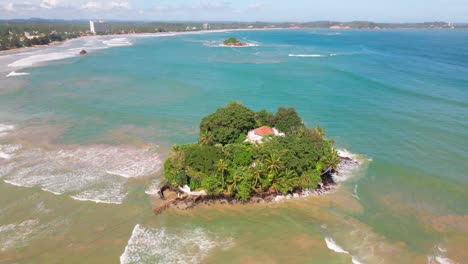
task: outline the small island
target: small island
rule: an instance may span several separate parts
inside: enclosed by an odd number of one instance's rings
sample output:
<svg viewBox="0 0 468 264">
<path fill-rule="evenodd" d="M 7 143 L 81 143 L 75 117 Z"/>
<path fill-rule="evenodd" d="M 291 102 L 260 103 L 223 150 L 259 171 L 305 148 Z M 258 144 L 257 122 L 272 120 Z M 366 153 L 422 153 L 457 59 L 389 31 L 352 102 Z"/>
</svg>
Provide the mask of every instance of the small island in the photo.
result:
<svg viewBox="0 0 468 264">
<path fill-rule="evenodd" d="M 222 43 L 226 46 L 232 46 L 237 47 L 248 46 L 248 44 L 247 43 L 243 43 L 235 38 L 233 37 L 231 37 L 227 39 Z"/>
<path fill-rule="evenodd" d="M 324 192 L 334 185 L 332 174 L 336 171 L 341 160 L 332 140 L 327 138 L 323 129 L 319 127 L 307 128 L 294 108 L 279 107 L 275 114 L 264 110 L 256 112 L 237 102 L 232 102 L 202 119 L 200 126 L 200 134 L 198 143 L 183 145 L 174 145 L 164 165 L 164 182 L 159 194 L 161 198 L 170 200 L 155 209 L 156 214 L 171 206 L 184 210 L 200 203 L 209 204 L 217 203 L 222 204 L 244 203 L 248 202 L 257 203 L 274 201 L 277 195 L 286 195 L 299 196 L 306 193 Z"/>
</svg>

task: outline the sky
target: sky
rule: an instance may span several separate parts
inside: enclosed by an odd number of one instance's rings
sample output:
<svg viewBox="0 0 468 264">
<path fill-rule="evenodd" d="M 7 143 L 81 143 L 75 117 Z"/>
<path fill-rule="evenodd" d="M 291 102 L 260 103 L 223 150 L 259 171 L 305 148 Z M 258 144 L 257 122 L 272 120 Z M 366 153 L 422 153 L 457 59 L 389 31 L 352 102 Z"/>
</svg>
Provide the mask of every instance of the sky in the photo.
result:
<svg viewBox="0 0 468 264">
<path fill-rule="evenodd" d="M 0 19 L 28 18 L 35 17 L 51 19 L 102 19 L 170 21 L 267 21 L 274 22 L 285 21 L 300 22 L 326 20 L 345 21 L 408 22 L 442 21 L 451 22 L 468 22 L 468 0 L 286 0 L 219 0 L 79 0 L 0 0 Z"/>
</svg>

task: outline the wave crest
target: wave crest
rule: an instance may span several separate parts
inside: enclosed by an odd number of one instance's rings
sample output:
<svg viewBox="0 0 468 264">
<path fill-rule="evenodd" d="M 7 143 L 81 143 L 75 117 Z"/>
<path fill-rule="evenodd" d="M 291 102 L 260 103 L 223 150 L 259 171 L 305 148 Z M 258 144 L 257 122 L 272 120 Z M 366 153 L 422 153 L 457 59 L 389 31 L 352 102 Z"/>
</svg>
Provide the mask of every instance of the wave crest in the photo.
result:
<svg viewBox="0 0 468 264">
<path fill-rule="evenodd" d="M 201 228 L 197 228 L 183 231 L 179 234 L 172 232 L 165 228 L 160 229 L 144 227 L 140 225 L 136 225 L 122 255 L 120 257 L 120 264 L 143 263 L 201 263 L 211 250 L 218 247 L 225 250 L 233 246 L 232 238 L 219 238 Z"/>
</svg>

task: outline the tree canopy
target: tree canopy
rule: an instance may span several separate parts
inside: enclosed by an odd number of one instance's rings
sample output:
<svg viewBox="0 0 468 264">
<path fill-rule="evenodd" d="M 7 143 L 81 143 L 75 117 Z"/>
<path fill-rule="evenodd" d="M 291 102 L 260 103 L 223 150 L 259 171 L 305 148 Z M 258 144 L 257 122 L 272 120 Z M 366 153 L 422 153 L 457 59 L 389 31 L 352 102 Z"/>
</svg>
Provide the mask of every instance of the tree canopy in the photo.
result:
<svg viewBox="0 0 468 264">
<path fill-rule="evenodd" d="M 168 185 L 175 187 L 187 184 L 194 190 L 204 190 L 211 195 L 227 195 L 246 201 L 253 195 L 272 191 L 285 194 L 297 189 L 304 189 L 317 188 L 318 184 L 323 181 L 323 175 L 334 171 L 338 165 L 339 159 L 332 140 L 326 138 L 324 130 L 319 127 L 308 129 L 304 124 L 294 108 L 288 108 L 280 107 L 275 114 L 262 110 L 257 113 L 237 102 L 233 102 L 202 119 L 200 126 L 200 139 L 198 143 L 179 146 L 175 145 L 165 163 L 164 175 Z M 250 130 L 263 125 L 273 126 L 285 132 L 285 137 L 272 137 L 262 143 L 254 144 L 244 141 L 246 135 Z"/>
<path fill-rule="evenodd" d="M 238 41 L 235 37 L 231 37 L 229 38 L 224 41 L 224 45 L 231 45 L 235 44 L 239 42 L 239 39 Z"/>
<path fill-rule="evenodd" d="M 255 127 L 257 123 L 256 118 L 256 113 L 250 109 L 237 102 L 231 102 L 226 107 L 217 109 L 216 112 L 202 119 L 200 126 L 201 135 L 200 142 L 207 144 L 220 144 L 224 145 L 236 142 L 241 135 L 247 134 L 247 132 Z"/>
</svg>

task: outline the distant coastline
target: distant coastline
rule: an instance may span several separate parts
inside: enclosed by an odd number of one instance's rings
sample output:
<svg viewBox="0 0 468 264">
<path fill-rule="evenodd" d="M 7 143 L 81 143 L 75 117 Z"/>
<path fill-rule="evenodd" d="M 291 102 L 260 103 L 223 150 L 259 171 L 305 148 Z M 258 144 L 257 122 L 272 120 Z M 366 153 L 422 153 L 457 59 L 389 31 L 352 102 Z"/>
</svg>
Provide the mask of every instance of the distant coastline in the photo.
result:
<svg viewBox="0 0 468 264">
<path fill-rule="evenodd" d="M 163 33 L 167 34 L 201 32 L 211 32 L 237 30 L 262 30 L 285 29 L 319 29 L 342 30 L 356 29 L 363 30 L 400 29 L 453 29 L 468 28 L 468 24 L 455 24 L 444 22 L 406 23 L 378 23 L 366 21 L 343 22 L 331 21 L 323 21 L 300 23 L 279 23 L 257 22 L 253 23 L 243 22 L 217 22 L 210 24 L 203 24 L 195 22 L 183 23 L 151 22 L 114 22 L 109 22 L 110 28 L 108 31 L 97 34 L 99 36 L 110 36 L 114 35 L 123 36 L 139 34 L 154 34 Z M 67 40 L 87 36 L 94 36 L 95 33 L 90 32 L 89 26 L 87 22 L 82 20 L 77 21 L 33 19 L 21 19 L 19 20 L 0 20 L 0 32 L 8 32 L 8 34 L 3 34 L 3 38 L 0 38 L 0 54 L 4 54 L 6 50 L 10 50 L 17 51 L 24 48 L 29 48 L 40 47 L 57 44 Z"/>
</svg>

